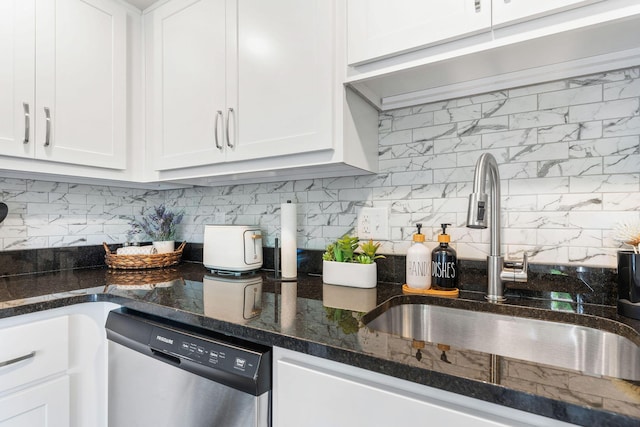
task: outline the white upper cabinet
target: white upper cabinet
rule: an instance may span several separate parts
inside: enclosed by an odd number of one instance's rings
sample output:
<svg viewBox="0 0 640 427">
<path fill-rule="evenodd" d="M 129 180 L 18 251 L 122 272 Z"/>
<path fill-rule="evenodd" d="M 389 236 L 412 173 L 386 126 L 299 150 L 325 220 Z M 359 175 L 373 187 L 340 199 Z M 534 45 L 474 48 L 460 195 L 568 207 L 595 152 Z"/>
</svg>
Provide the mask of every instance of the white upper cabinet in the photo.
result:
<svg viewBox="0 0 640 427">
<path fill-rule="evenodd" d="M 492 10 L 493 24 L 494 27 L 519 21 L 530 19 L 584 5 L 597 2 L 603 0 L 493 0 Z"/>
<path fill-rule="evenodd" d="M 151 44 L 147 48 L 148 82 L 152 92 L 146 96 L 151 115 L 147 127 L 149 147 L 154 151 L 154 168 L 159 171 L 251 159 L 258 159 L 331 148 L 331 111 L 333 73 L 332 54 L 332 32 L 326 27 L 325 16 L 331 16 L 331 2 L 287 0 L 174 0 L 159 7 L 146 16 Z"/>
<path fill-rule="evenodd" d="M 121 6 L 109 0 L 40 0 L 36 1 L 4 0 L 0 3 L 0 87 L 3 95 L 0 99 L 0 154 L 104 168 L 126 169 L 126 89 L 126 15 Z"/>
<path fill-rule="evenodd" d="M 231 147 L 228 159 L 239 160 L 301 153 L 332 148 L 332 88 L 334 68 L 331 23 L 327 18 L 332 16 L 332 2 L 324 0 L 239 0 L 237 4 L 237 53 L 229 62 L 228 108 L 232 108 L 229 140 Z"/>
<path fill-rule="evenodd" d="M 634 66 L 640 64 L 640 2 L 636 0 L 492 0 L 467 1 L 405 0 L 394 2 L 379 0 L 347 0 L 349 9 L 348 22 L 348 45 L 349 49 L 346 84 L 381 110 L 388 110 L 483 93 Z"/>
<path fill-rule="evenodd" d="M 34 105 L 34 87 L 35 64 L 33 56 L 35 39 L 35 1 L 15 0 L 1 0 L 0 5 L 0 154 L 31 157 L 34 153 L 34 145 L 31 141 L 32 133 L 29 128 L 33 122 L 32 116 Z"/>
<path fill-rule="evenodd" d="M 491 9 L 490 0 L 397 0 L 393 1 L 383 0 L 348 0 L 348 64 L 357 64 L 420 48 L 441 42 L 488 30 L 491 26 Z"/>
<path fill-rule="evenodd" d="M 224 158 L 222 128 L 224 124 L 222 114 L 226 101 L 226 0 L 175 0 L 161 6 L 146 17 L 147 27 L 152 29 L 151 40 L 147 50 L 147 61 L 148 107 L 151 114 L 147 127 L 148 137 L 151 143 L 148 148 L 154 151 L 154 168 L 158 170 L 170 169 L 218 162 Z"/>
</svg>

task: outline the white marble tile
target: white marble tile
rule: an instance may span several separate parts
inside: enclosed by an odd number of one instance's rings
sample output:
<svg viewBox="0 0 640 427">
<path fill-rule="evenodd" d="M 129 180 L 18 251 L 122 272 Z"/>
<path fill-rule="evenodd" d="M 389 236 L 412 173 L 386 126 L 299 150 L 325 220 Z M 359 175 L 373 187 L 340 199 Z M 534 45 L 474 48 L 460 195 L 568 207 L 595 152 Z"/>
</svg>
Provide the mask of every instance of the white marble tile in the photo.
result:
<svg viewBox="0 0 640 427">
<path fill-rule="evenodd" d="M 615 175 L 607 175 L 579 176 L 569 177 L 569 189 L 571 193 L 584 193 L 589 192 L 596 193 L 619 192 L 627 192 L 640 191 L 640 174 L 617 174 Z"/>
<path fill-rule="evenodd" d="M 536 212 L 510 212 L 507 214 L 509 226 L 514 228 L 537 229 L 541 228 L 554 229 L 559 229 L 569 225 L 569 213 L 563 212 L 546 212 L 542 213 Z"/>
<path fill-rule="evenodd" d="M 490 149 L 508 147 L 514 147 L 526 145 L 532 145 L 538 143 L 538 135 L 534 128 L 527 129 L 523 129 L 512 131 L 507 131 L 495 133 L 482 134 L 482 149 Z"/>
<path fill-rule="evenodd" d="M 611 100 L 635 97 L 640 97 L 640 79 L 637 78 L 633 79 L 629 79 L 603 84 L 603 94 L 604 100 Z"/>
<path fill-rule="evenodd" d="M 458 135 L 463 136 L 475 135 L 505 131 L 509 129 L 509 116 L 499 116 L 497 117 L 492 117 L 469 121 L 463 121 L 458 123 Z"/>
<path fill-rule="evenodd" d="M 495 101 L 487 102 L 482 104 L 482 113 L 483 117 L 486 117 L 506 115 L 517 113 L 536 111 L 538 108 L 537 95 L 526 95 L 519 97 L 512 97 L 503 99 L 499 101 Z"/>
<path fill-rule="evenodd" d="M 436 111 L 433 114 L 433 124 L 437 125 L 472 120 L 476 120 L 482 118 L 482 105 L 472 105 L 465 106 Z"/>
<path fill-rule="evenodd" d="M 413 141 L 413 135 L 412 130 L 408 130 L 404 130 L 391 132 L 387 133 L 383 133 L 379 135 L 379 146 L 385 146 L 403 144 Z"/>
<path fill-rule="evenodd" d="M 584 229 L 538 229 L 536 232 L 536 244 L 544 246 L 560 246 L 565 247 L 569 246 L 582 247 L 602 247 L 602 230 Z"/>
<path fill-rule="evenodd" d="M 407 185 L 408 186 L 395 186 L 379 188 L 374 188 L 372 192 L 373 200 L 379 201 L 392 200 L 398 200 L 411 199 L 412 187 Z"/>
<path fill-rule="evenodd" d="M 441 125 L 426 127 L 412 130 L 412 141 L 417 141 L 430 140 L 440 138 L 449 138 L 457 136 L 457 124 L 445 124 Z"/>
<path fill-rule="evenodd" d="M 625 211 L 629 210 L 634 211 L 638 211 L 640 216 L 640 192 L 633 192 L 629 193 L 605 193 L 602 197 L 602 204 L 603 210 L 610 211 Z"/>
<path fill-rule="evenodd" d="M 600 120 L 627 117 L 637 115 L 640 107 L 640 99 L 636 98 L 608 101 L 598 103 L 574 106 L 570 107 L 569 112 L 570 122 L 574 123 L 583 121 Z"/>
<path fill-rule="evenodd" d="M 539 168 L 537 173 L 538 177 L 578 176 L 589 175 L 601 175 L 603 172 L 603 162 L 602 158 L 581 158 L 579 159 L 569 159 L 545 161 L 539 162 Z"/>
<path fill-rule="evenodd" d="M 435 154 L 450 153 L 455 153 L 480 150 L 482 148 L 482 138 L 487 135 L 476 135 L 451 138 L 441 138 L 434 141 L 433 144 Z"/>
<path fill-rule="evenodd" d="M 602 86 L 598 84 L 594 84 L 557 91 L 543 93 L 538 95 L 539 109 L 547 109 L 564 106 L 581 105 L 581 104 L 594 103 L 602 101 Z"/>
<path fill-rule="evenodd" d="M 606 174 L 622 174 L 631 173 L 629 174 L 640 172 L 640 154 L 631 154 L 633 155 L 613 156 L 608 156 L 603 159 L 604 164 L 603 167 L 603 172 Z"/>
<path fill-rule="evenodd" d="M 602 195 L 597 193 L 586 193 L 584 194 L 557 194 L 555 195 L 541 194 L 537 196 L 537 205 L 534 209 L 541 211 L 572 211 L 576 210 L 595 211 L 603 210 L 603 204 Z"/>
<path fill-rule="evenodd" d="M 609 229 L 613 229 L 616 225 L 637 217 L 634 212 L 598 211 L 587 212 L 585 211 L 573 211 L 568 213 L 568 224 L 570 228 L 589 229 L 600 229 L 604 230 Z"/>
<path fill-rule="evenodd" d="M 556 143 L 552 143 L 531 145 L 509 148 L 509 155 L 510 161 L 522 162 L 567 159 L 569 158 L 569 146 L 568 142 L 558 142 Z"/>
<path fill-rule="evenodd" d="M 430 184 L 434 182 L 434 171 L 428 170 L 418 170 L 420 171 L 397 172 L 391 174 L 391 182 L 393 186 L 419 185 Z"/>
<path fill-rule="evenodd" d="M 569 153 L 570 157 L 600 157 L 616 155 L 640 154 L 640 138 L 636 135 L 632 136 L 627 136 L 606 138 L 602 138 L 591 140 L 584 140 L 573 142 L 569 144 Z"/>
<path fill-rule="evenodd" d="M 430 112 L 421 112 L 421 113 L 399 117 L 394 117 L 392 123 L 392 131 L 400 131 L 410 129 L 420 128 L 433 125 L 434 123 L 434 113 Z"/>
<path fill-rule="evenodd" d="M 553 126 L 567 123 L 568 109 L 567 107 L 531 112 L 513 114 L 509 116 L 509 124 L 511 130 L 538 127 Z"/>
<path fill-rule="evenodd" d="M 550 178 L 515 179 L 510 180 L 508 184 L 508 195 L 552 194 L 569 193 L 570 179 L 569 177 L 552 177 Z"/>
</svg>

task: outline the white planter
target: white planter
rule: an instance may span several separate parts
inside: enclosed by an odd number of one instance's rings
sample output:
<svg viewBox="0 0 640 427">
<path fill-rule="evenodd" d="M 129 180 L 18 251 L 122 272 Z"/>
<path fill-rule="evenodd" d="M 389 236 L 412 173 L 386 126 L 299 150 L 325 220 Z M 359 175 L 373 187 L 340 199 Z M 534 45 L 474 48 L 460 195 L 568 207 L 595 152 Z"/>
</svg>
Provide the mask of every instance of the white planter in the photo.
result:
<svg viewBox="0 0 640 427">
<path fill-rule="evenodd" d="M 323 282 L 327 284 L 363 288 L 372 288 L 376 287 L 377 281 L 377 268 L 376 263 L 368 264 L 347 263 L 323 260 Z"/>
<path fill-rule="evenodd" d="M 152 243 L 158 254 L 159 253 L 170 253 L 175 251 L 175 241 L 154 241 Z"/>
</svg>

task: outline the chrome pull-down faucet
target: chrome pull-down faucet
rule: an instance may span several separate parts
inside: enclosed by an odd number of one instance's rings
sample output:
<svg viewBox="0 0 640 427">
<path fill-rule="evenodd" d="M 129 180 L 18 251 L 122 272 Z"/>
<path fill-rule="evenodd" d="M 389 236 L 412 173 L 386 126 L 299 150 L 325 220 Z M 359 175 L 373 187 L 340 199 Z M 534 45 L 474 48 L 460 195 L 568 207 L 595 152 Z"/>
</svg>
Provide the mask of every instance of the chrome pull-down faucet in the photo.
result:
<svg viewBox="0 0 640 427">
<path fill-rule="evenodd" d="M 498 302 L 505 301 L 504 293 L 503 280 L 509 280 L 521 282 L 527 282 L 527 259 L 525 254 L 522 266 L 516 266 L 504 267 L 504 260 L 501 254 L 500 197 L 500 181 L 498 165 L 493 155 L 484 152 L 477 161 L 474 176 L 473 192 L 469 197 L 469 203 L 467 219 L 467 227 L 484 229 L 488 227 L 487 222 L 487 214 L 490 218 L 490 254 L 487 258 L 488 284 L 486 299 L 492 302 Z M 489 178 L 489 190 L 491 202 L 490 210 L 488 204 L 488 197 L 485 191 L 487 175 Z"/>
</svg>

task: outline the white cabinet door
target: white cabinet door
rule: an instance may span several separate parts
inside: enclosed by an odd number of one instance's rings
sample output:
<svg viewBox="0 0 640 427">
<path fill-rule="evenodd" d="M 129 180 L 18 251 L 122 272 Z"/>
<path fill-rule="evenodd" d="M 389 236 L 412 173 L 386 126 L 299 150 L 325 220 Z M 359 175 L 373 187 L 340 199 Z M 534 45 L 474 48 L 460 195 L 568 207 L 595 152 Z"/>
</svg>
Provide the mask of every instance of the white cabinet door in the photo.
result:
<svg viewBox="0 0 640 427">
<path fill-rule="evenodd" d="M 327 360 L 279 348 L 274 348 L 273 425 L 280 427 L 345 427 L 360 426 L 377 427 L 413 425 L 434 425 L 504 427 L 516 425 L 521 426 L 567 426 L 567 423 L 417 384 Z"/>
<path fill-rule="evenodd" d="M 34 13 L 35 5 L 34 0 L 0 0 L 0 154 L 25 157 L 33 157 L 34 152 L 31 140 L 33 133 L 30 129 L 33 120 L 30 116 L 34 107 L 34 69 L 35 63 L 33 55 L 34 49 L 35 25 Z"/>
<path fill-rule="evenodd" d="M 152 116 L 149 128 L 149 149 L 153 150 L 154 169 L 163 170 L 214 163 L 224 160 L 224 114 L 226 110 L 226 11 L 226 0 L 175 0 L 163 5 L 145 17 L 152 29 L 148 63 L 150 70 L 146 76 L 153 97 L 148 98 Z"/>
<path fill-rule="evenodd" d="M 0 427 L 62 427 L 70 425 L 69 406 L 69 377 L 66 375 L 57 379 L 27 388 L 0 398 Z"/>
<path fill-rule="evenodd" d="M 493 26 L 496 27 L 501 25 L 538 17 L 544 15 L 555 13 L 564 10 L 581 6 L 586 4 L 595 3 L 602 0 L 493 0 L 492 10 L 493 20 Z"/>
<path fill-rule="evenodd" d="M 126 169 L 126 14 L 123 7 L 110 0 L 37 0 L 36 5 L 36 78 L 35 135 L 36 157 L 40 159 L 117 169 Z"/>
<path fill-rule="evenodd" d="M 300 153 L 332 148 L 333 56 L 333 3 L 326 0 L 238 0 L 237 7 L 237 47 L 236 55 L 232 50 L 229 61 L 228 107 L 235 109 L 229 115 L 231 122 L 227 160 L 242 160 Z"/>
<path fill-rule="evenodd" d="M 436 43 L 469 35 L 491 29 L 491 7 L 490 0 L 398 0 L 394 1 L 382 0 L 348 0 L 348 64 L 357 64 L 417 49 Z"/>
</svg>

